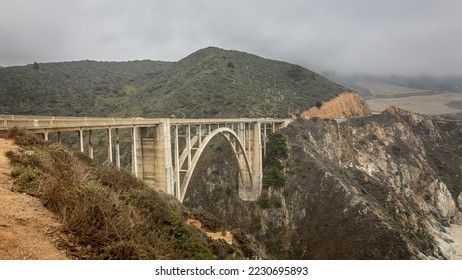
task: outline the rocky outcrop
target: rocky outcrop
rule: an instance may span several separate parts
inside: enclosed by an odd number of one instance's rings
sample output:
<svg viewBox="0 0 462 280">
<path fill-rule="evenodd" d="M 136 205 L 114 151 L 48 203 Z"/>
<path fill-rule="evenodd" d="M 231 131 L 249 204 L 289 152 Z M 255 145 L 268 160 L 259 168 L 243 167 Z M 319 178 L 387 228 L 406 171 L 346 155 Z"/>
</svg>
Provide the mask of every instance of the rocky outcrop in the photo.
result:
<svg viewBox="0 0 462 280">
<path fill-rule="evenodd" d="M 322 104 L 319 103 L 317 107 L 313 107 L 309 109 L 302 112 L 301 115 L 304 118 L 318 117 L 321 118 L 345 118 L 367 116 L 372 114 L 367 104 L 358 94 L 351 92 L 344 92 L 338 96 Z"/>
<path fill-rule="evenodd" d="M 230 175 L 237 173 L 226 150 L 219 150 L 228 166 L 222 166 L 221 160 L 211 148 L 209 156 L 213 159 L 193 181 L 186 202 L 192 206 L 201 205 L 227 223 L 230 228 L 238 227 L 252 234 L 260 243 L 264 244 L 266 253 L 273 258 L 324 259 L 450 259 L 455 252 L 455 247 L 450 235 L 449 226 L 459 212 L 456 205 L 462 189 L 462 127 L 452 124 L 438 124 L 426 117 L 391 107 L 379 115 L 350 119 L 342 123 L 316 118 L 307 120 L 299 119 L 288 126 L 283 132 L 287 139 L 289 155 L 283 162 L 283 172 L 286 180 L 283 187 L 265 186 L 262 196 L 266 202 L 241 202 L 237 194 L 237 181 L 229 181 Z M 207 168 L 211 171 L 207 177 Z"/>
</svg>

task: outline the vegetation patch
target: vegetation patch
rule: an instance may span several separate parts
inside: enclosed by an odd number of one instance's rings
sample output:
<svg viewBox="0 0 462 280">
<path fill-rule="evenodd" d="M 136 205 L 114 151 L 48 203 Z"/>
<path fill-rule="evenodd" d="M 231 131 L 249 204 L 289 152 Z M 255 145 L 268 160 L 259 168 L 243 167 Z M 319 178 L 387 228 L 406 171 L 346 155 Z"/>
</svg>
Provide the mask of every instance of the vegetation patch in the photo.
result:
<svg viewBox="0 0 462 280">
<path fill-rule="evenodd" d="M 242 256 L 234 248 L 224 242 L 220 243 L 210 239 L 201 231 L 186 223 L 188 210 L 173 198 L 165 194 L 158 193 L 133 176 L 126 170 L 118 170 L 112 167 L 95 165 L 81 153 L 71 151 L 58 144 L 42 144 L 39 140 L 35 145 L 23 145 L 19 151 L 6 153 L 14 166 L 12 174 L 16 181 L 15 188 L 19 191 L 38 196 L 46 207 L 57 214 L 63 225 L 63 230 L 73 236 L 73 240 L 69 241 L 80 246 L 72 254 L 81 259 L 210 259 L 236 257 Z M 20 131 L 16 131 L 10 135 L 19 143 L 28 143 L 36 141 Z M 200 212 L 200 217 L 207 217 L 207 226 L 218 228 L 218 224 L 213 226 L 213 217 Z"/>
<path fill-rule="evenodd" d="M 274 168 L 270 171 L 265 173 L 263 177 L 263 185 L 267 187 L 270 186 L 279 187 L 283 187 L 285 184 L 286 179 L 285 178 L 279 169 Z"/>
</svg>

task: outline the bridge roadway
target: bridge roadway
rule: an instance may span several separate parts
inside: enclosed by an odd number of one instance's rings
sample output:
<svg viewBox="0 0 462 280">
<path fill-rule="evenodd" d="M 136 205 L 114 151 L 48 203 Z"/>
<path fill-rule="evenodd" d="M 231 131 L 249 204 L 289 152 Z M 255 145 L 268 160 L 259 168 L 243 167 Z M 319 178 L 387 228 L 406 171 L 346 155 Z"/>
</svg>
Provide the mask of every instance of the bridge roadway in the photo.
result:
<svg viewBox="0 0 462 280">
<path fill-rule="evenodd" d="M 203 151 L 209 142 L 217 135 L 222 135 L 232 147 L 239 167 L 239 194 L 241 199 L 253 201 L 257 199 L 261 192 L 262 184 L 262 158 L 266 153 L 266 140 L 267 134 L 287 125 L 290 119 L 250 118 L 206 119 L 146 118 L 102 118 L 80 117 L 40 116 L 0 115 L 0 132 L 15 127 L 26 130 L 31 133 L 40 134 L 48 141 L 50 133 L 56 133 L 58 142 L 61 142 L 61 132 L 78 131 L 80 151 L 84 153 L 87 146 L 89 156 L 93 159 L 94 153 L 93 146 L 93 130 L 107 130 L 107 162 L 120 168 L 120 150 L 119 129 L 130 129 L 132 146 L 131 153 L 131 168 L 134 175 L 142 179 L 157 190 L 166 192 L 174 196 L 182 202 L 185 196 L 191 177 Z M 84 144 L 84 131 L 87 135 L 88 143 Z M 113 143 L 115 147 L 115 163 L 113 155 Z M 114 129 L 115 139 L 111 136 Z"/>
</svg>

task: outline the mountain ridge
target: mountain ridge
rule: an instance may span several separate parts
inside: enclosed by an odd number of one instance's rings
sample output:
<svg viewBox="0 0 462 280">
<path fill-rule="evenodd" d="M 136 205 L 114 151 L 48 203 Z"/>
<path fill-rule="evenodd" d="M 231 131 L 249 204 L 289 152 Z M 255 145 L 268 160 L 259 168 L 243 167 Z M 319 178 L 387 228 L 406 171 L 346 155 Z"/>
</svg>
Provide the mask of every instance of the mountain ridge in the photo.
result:
<svg viewBox="0 0 462 280">
<path fill-rule="evenodd" d="M 234 117 L 287 116 L 292 112 L 297 112 L 334 97 L 347 89 L 334 83 L 322 76 L 300 66 L 279 61 L 262 58 L 258 56 L 242 52 L 225 50 L 213 47 L 209 47 L 198 51 L 173 64 L 170 68 L 155 78 L 134 95 L 126 96 L 119 106 L 120 112 L 126 116 L 130 113 L 139 112 L 138 115 L 157 116 L 192 117 Z"/>
</svg>

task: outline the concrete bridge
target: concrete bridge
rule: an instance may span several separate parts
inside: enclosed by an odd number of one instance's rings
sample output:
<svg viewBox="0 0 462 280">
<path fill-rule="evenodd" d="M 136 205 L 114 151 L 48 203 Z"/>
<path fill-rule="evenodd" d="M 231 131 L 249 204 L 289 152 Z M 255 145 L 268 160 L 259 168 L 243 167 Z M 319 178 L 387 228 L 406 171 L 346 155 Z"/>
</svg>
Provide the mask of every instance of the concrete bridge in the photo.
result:
<svg viewBox="0 0 462 280">
<path fill-rule="evenodd" d="M 119 129 L 130 129 L 131 153 L 131 165 L 133 174 L 157 190 L 166 192 L 174 196 L 181 202 L 184 198 L 191 178 L 204 150 L 213 138 L 218 135 L 223 136 L 233 149 L 239 168 L 239 195 L 242 200 L 253 201 L 260 196 L 262 185 L 262 159 L 266 152 L 266 134 L 275 131 L 289 123 L 290 119 L 258 119 L 250 118 L 228 119 L 179 119 L 157 118 L 95 118 L 0 115 L 0 131 L 15 127 L 21 128 L 33 133 L 43 135 L 44 140 L 49 140 L 50 134 L 56 134 L 55 139 L 61 143 L 61 132 L 77 132 L 81 152 L 85 152 L 85 146 L 90 157 L 94 158 L 94 131 L 104 130 L 107 135 L 107 162 L 120 168 L 121 164 L 120 141 Z M 84 132 L 87 136 L 88 143 L 84 143 Z"/>
</svg>

